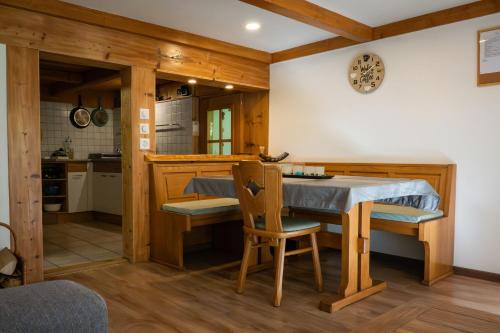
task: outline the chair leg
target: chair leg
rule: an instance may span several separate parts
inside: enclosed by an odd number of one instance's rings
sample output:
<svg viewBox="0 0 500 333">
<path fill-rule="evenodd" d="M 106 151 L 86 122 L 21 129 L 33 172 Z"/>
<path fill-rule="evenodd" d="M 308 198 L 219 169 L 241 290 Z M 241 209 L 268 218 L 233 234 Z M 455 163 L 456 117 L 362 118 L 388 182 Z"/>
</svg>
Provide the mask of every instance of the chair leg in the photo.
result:
<svg viewBox="0 0 500 333">
<path fill-rule="evenodd" d="M 280 239 L 277 251 L 275 251 L 276 260 L 277 260 L 276 264 L 275 273 L 275 282 L 274 295 L 273 302 L 274 306 L 279 307 L 281 303 L 282 295 L 282 286 L 284 266 L 286 239 Z"/>
<path fill-rule="evenodd" d="M 313 265 L 315 277 L 315 286 L 317 291 L 320 292 L 323 290 L 323 282 L 320 263 L 319 254 L 316 236 L 316 233 L 312 233 L 310 236 L 311 240 L 312 252 Z"/>
<path fill-rule="evenodd" d="M 248 268 L 249 259 L 252 248 L 252 236 L 248 234 L 245 234 L 245 238 L 244 251 L 240 269 L 239 276 L 237 284 L 237 293 L 242 294 L 245 286 L 246 277 Z"/>
</svg>

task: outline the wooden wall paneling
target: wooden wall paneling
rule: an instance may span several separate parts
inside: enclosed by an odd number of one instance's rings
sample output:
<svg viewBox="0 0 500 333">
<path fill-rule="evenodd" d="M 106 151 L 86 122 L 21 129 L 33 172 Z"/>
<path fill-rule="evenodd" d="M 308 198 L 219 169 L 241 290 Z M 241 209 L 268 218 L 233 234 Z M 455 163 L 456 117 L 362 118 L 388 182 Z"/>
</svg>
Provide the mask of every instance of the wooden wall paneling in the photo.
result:
<svg viewBox="0 0 500 333">
<path fill-rule="evenodd" d="M 25 9 L 53 16 L 69 19 L 102 27 L 115 29 L 126 32 L 173 42 L 222 53 L 255 60 L 266 63 L 270 62 L 270 54 L 266 52 L 245 47 L 218 40 L 152 24 L 116 15 L 55 0 L 0 0 L 0 3 L 14 7 Z"/>
<path fill-rule="evenodd" d="M 133 262 L 149 260 L 149 210 L 145 208 L 149 206 L 149 182 L 148 171 L 145 159 L 145 153 L 154 153 L 156 150 L 155 133 L 150 134 L 150 151 L 140 151 L 139 146 L 140 135 L 139 130 L 139 123 L 144 122 L 139 119 L 139 108 L 148 108 L 150 117 L 149 122 L 150 128 L 154 128 L 155 86 L 156 75 L 153 69 L 133 66 L 122 71 L 121 115 L 122 139 L 122 172 L 124 193 L 123 194 L 123 220 L 124 254 Z"/>
<path fill-rule="evenodd" d="M 47 52 L 63 55 L 72 56 L 119 65 L 129 66 L 133 65 L 149 68 L 157 68 L 159 73 L 187 76 L 208 80 L 234 84 L 259 89 L 269 89 L 269 64 L 257 61 L 170 42 L 75 21 L 2 5 L 0 5 L 0 21 L 2 25 L 0 29 L 0 42 L 12 45 L 34 48 Z"/>
<path fill-rule="evenodd" d="M 264 146 L 266 154 L 268 152 L 269 138 L 269 91 L 260 91 L 262 92 L 243 93 L 243 100 L 244 126 L 243 130 L 244 140 L 243 153 L 252 154 L 259 154 L 259 146 Z"/>
<path fill-rule="evenodd" d="M 27 283 L 43 281 L 43 254 L 41 166 L 40 111 L 39 76 L 39 54 L 37 50 L 7 45 L 7 107 L 9 167 L 10 223 L 18 238 L 17 243 L 20 254 L 27 263 L 26 279 Z"/>
<path fill-rule="evenodd" d="M 284 16 L 347 38 L 358 41 L 367 41 L 372 40 L 373 32 L 371 27 L 312 3 L 304 0 L 239 0 L 241 1 Z"/>
</svg>

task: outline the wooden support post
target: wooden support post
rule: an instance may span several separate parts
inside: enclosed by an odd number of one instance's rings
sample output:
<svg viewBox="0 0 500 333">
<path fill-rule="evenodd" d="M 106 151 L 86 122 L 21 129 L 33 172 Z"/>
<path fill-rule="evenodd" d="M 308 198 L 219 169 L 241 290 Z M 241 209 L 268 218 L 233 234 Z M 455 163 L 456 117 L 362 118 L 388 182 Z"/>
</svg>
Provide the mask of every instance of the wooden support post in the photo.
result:
<svg viewBox="0 0 500 333">
<path fill-rule="evenodd" d="M 342 264 L 341 279 L 338 294 L 329 297 L 321 301 L 319 306 L 321 310 L 328 312 L 335 312 L 350 304 L 354 303 L 363 299 L 386 288 L 386 282 L 380 281 L 373 282 L 370 276 L 369 266 L 370 264 L 370 253 L 369 249 L 370 235 L 370 217 L 373 206 L 373 202 L 364 202 L 356 205 L 348 212 L 342 213 Z"/>
<path fill-rule="evenodd" d="M 43 245 L 42 222 L 41 158 L 40 123 L 39 61 L 39 54 L 38 50 L 23 47 L 7 46 L 7 109 L 8 143 L 9 159 L 8 164 L 9 172 L 10 224 L 17 236 L 17 244 L 20 254 L 27 264 L 26 279 L 27 283 L 43 281 Z"/>
<path fill-rule="evenodd" d="M 134 66 L 122 70 L 121 113 L 122 143 L 122 162 L 123 184 L 124 191 L 123 196 L 123 219 L 124 255 L 132 262 L 147 261 L 149 257 L 149 184 L 148 169 L 144 157 L 146 153 L 154 153 L 156 149 L 155 135 L 154 131 L 155 125 L 155 88 L 156 77 L 154 69 Z M 139 135 L 139 123 L 150 123 L 150 135 Z M 140 150 L 140 137 L 150 138 L 150 150 Z M 141 108 L 149 108 L 149 120 L 141 120 L 139 113 Z"/>
<path fill-rule="evenodd" d="M 359 289 L 364 290 L 372 286 L 372 280 L 370 276 L 370 223 L 371 213 L 373 206 L 373 202 L 364 202 L 359 204 L 359 236 L 358 240 L 362 242 L 363 246 L 361 249 L 358 249 L 359 261 Z"/>
<path fill-rule="evenodd" d="M 353 209 L 346 213 L 342 213 L 342 270 L 340 284 L 338 294 L 344 297 L 346 297 L 351 295 L 358 291 L 358 257 L 357 244 L 359 225 L 358 221 L 359 217 L 359 208 L 357 204 Z"/>
</svg>

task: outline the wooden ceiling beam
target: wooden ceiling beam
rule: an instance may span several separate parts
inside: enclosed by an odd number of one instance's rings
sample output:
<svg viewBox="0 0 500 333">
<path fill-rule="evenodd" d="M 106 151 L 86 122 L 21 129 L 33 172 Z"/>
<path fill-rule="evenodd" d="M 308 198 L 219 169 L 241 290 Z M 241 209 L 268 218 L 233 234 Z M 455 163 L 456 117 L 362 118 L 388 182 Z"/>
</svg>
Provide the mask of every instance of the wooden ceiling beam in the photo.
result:
<svg viewBox="0 0 500 333">
<path fill-rule="evenodd" d="M 96 86 L 102 85 L 111 81 L 120 80 L 122 75 L 118 72 L 111 75 L 109 75 L 89 81 L 87 81 L 75 86 L 69 86 L 52 91 L 52 96 L 59 96 L 71 93 L 76 93 L 81 92 L 87 90 L 96 90 Z"/>
<path fill-rule="evenodd" d="M 16 8 L 28 10 L 70 20 L 112 29 L 180 44 L 240 57 L 265 63 L 270 63 L 271 59 L 271 54 L 267 52 L 246 47 L 210 38 L 189 33 L 141 21 L 92 9 L 56 0 L 0 0 L 0 4 Z"/>
<path fill-rule="evenodd" d="M 40 78 L 42 81 L 53 82 L 61 82 L 73 84 L 80 84 L 83 80 L 81 73 L 70 72 L 57 70 L 45 69 L 41 68 L 40 71 Z"/>
<path fill-rule="evenodd" d="M 373 36 L 373 31 L 371 27 L 329 10 L 307 1 L 303 0 L 239 0 L 260 8 L 301 22 L 355 41 L 364 42 L 372 40 Z"/>
<path fill-rule="evenodd" d="M 483 0 L 431 13 L 408 19 L 384 25 L 374 28 L 374 40 L 381 39 L 417 31 L 466 20 L 475 18 L 500 12 L 500 0 Z M 272 63 L 284 61 L 329 51 L 359 44 L 361 42 L 349 41 L 342 37 L 332 38 L 316 42 L 281 51 L 276 52 L 272 54 Z"/>
</svg>

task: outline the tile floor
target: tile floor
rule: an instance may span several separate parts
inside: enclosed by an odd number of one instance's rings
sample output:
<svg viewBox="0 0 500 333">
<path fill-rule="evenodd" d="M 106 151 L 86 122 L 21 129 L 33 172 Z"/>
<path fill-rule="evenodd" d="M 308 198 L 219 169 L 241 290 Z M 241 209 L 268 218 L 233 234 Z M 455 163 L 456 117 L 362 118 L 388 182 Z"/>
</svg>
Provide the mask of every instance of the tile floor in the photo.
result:
<svg viewBox="0 0 500 333">
<path fill-rule="evenodd" d="M 104 260 L 122 258 L 122 231 L 120 226 L 102 222 L 96 221 L 93 222 L 44 225 L 43 229 L 44 243 L 44 270 L 70 266 L 78 264 L 96 262 Z"/>
</svg>

